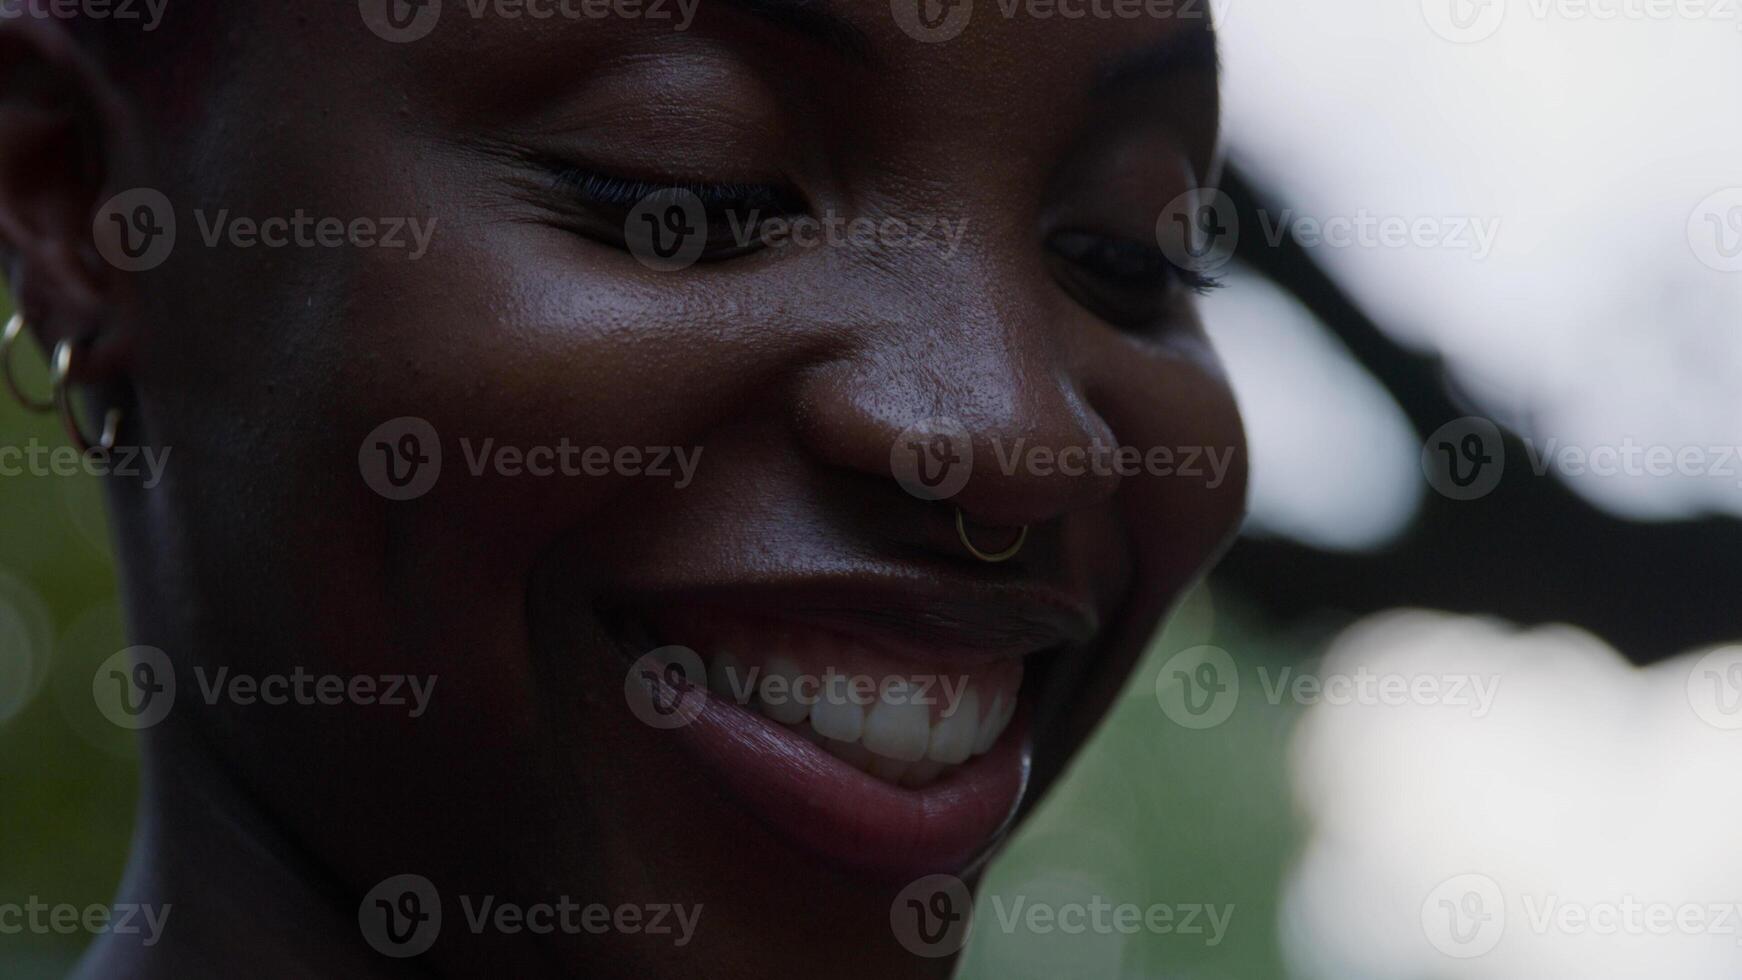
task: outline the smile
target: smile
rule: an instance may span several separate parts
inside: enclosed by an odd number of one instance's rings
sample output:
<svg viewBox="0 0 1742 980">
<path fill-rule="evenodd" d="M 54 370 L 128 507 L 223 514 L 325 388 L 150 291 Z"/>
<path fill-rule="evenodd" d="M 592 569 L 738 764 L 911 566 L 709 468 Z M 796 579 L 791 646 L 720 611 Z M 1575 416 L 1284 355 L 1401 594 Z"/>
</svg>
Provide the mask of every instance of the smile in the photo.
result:
<svg viewBox="0 0 1742 980">
<path fill-rule="evenodd" d="M 645 619 L 645 651 L 659 645 L 693 650 L 704 666 L 707 679 L 667 694 L 702 699 L 689 723 L 669 733 L 695 765 L 782 838 L 838 864 L 898 880 L 926 873 L 967 870 L 987 855 L 1014 817 L 1027 786 L 1030 754 L 1029 691 L 1044 679 L 1046 661 L 1059 646 L 1029 634 L 988 645 L 988 635 L 914 626 L 903 629 L 893 620 L 873 625 L 862 618 L 746 609 L 720 604 L 665 609 Z"/>
<path fill-rule="evenodd" d="M 706 663 L 710 693 L 756 713 L 851 766 L 886 782 L 914 788 L 930 785 L 991 748 L 1013 719 L 1023 676 L 1021 660 L 995 661 L 951 672 L 916 669 L 855 642 L 817 630 L 797 630 L 772 626 L 762 629 L 732 628 L 694 647 Z"/>
</svg>

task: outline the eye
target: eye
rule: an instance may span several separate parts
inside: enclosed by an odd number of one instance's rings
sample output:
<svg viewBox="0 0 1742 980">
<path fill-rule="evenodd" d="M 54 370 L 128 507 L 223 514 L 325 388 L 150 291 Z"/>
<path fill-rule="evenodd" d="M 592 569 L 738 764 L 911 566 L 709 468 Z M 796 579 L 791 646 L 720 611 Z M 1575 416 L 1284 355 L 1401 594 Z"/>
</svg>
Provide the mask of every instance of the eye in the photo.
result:
<svg viewBox="0 0 1742 980">
<path fill-rule="evenodd" d="M 1217 278 L 1175 265 L 1160 248 L 1126 239 L 1079 231 L 1063 231 L 1054 234 L 1047 242 L 1047 249 L 1058 261 L 1062 283 L 1078 302 L 1116 326 L 1129 330 L 1151 325 L 1164 318 L 1186 289 L 1203 295 L 1221 284 Z"/>
<path fill-rule="evenodd" d="M 689 182 L 659 183 L 569 167 L 558 170 L 555 186 L 567 209 L 572 211 L 578 234 L 626 250 L 625 224 L 635 207 L 650 198 L 672 200 L 684 191 L 701 201 L 706 220 L 705 237 L 700 261 L 721 261 L 762 249 L 761 224 L 773 218 L 788 218 L 806 213 L 806 204 L 793 188 L 774 184 Z"/>
</svg>

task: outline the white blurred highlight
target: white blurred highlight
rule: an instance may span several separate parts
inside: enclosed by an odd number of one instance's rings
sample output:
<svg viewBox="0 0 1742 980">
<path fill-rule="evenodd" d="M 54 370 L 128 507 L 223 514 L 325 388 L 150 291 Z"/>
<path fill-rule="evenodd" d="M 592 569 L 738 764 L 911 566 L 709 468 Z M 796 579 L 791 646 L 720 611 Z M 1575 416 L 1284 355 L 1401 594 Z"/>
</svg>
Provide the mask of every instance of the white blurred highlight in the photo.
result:
<svg viewBox="0 0 1742 980">
<path fill-rule="evenodd" d="M 1406 610 L 1373 616 L 1346 630 L 1328 652 L 1325 672 L 1367 669 L 1404 675 L 1462 673 L 1501 676 L 1495 708 L 1484 718 L 1454 707 L 1316 706 L 1307 709 L 1294 740 L 1293 779 L 1309 830 L 1308 844 L 1285 889 L 1280 929 L 1292 976 L 1306 980 L 1399 980 L 1405 978 L 1580 980 L 1649 977 L 1724 980 L 1742 975 L 1742 916 L 1723 934 L 1595 933 L 1542 926 L 1549 901 L 1590 907 L 1628 901 L 1678 907 L 1742 903 L 1742 841 L 1735 829 L 1742 802 L 1742 734 L 1710 723 L 1711 705 L 1700 703 L 1704 652 L 1637 670 L 1595 637 L 1564 626 L 1520 631 L 1495 621 Z M 1423 904 L 1440 883 L 1460 875 L 1483 875 L 1497 883 L 1505 901 L 1499 942 L 1482 954 L 1457 959 L 1436 946 L 1424 922 Z M 1742 714 L 1742 686 L 1725 697 L 1725 710 Z M 1742 647 L 1714 653 L 1723 663 L 1742 662 Z"/>
<path fill-rule="evenodd" d="M 1475 44 L 1453 44 L 1431 31 L 1422 4 L 1461 0 L 1243 0 L 1222 28 L 1227 129 L 1234 154 L 1282 204 L 1310 217 L 1476 218 L 1501 223 L 1492 256 L 1445 248 L 1316 248 L 1312 253 L 1385 328 L 1410 345 L 1443 352 L 1484 413 L 1536 439 L 1587 448 L 1623 444 L 1718 446 L 1742 443 L 1742 273 L 1723 272 L 1700 260 L 1690 240 L 1690 221 L 1713 194 L 1742 186 L 1742 129 L 1735 99 L 1742 90 L 1742 31 L 1725 19 L 1611 20 L 1535 17 L 1524 0 L 1506 0 L 1507 18 L 1494 36 Z M 1706 512 L 1742 514 L 1737 475 L 1566 475 L 1574 490 L 1621 516 L 1664 519 Z M 1310 403 L 1252 409 L 1315 413 Z M 1591 9 L 1617 9 L 1623 0 L 1597 0 Z M 1278 402 L 1282 397 L 1259 389 L 1252 398 Z M 1347 492 L 1359 496 L 1368 489 L 1351 479 Z"/>
<path fill-rule="evenodd" d="M 1234 272 L 1227 277 L 1228 287 L 1207 296 L 1202 305 L 1205 326 L 1227 366 L 1246 425 L 1251 463 L 1251 513 L 1248 530 L 1286 535 L 1319 547 L 1340 550 L 1373 547 L 1403 529 L 1418 507 L 1424 486 L 1417 463 L 1418 441 L 1398 406 L 1303 306 L 1264 279 Z"/>
</svg>

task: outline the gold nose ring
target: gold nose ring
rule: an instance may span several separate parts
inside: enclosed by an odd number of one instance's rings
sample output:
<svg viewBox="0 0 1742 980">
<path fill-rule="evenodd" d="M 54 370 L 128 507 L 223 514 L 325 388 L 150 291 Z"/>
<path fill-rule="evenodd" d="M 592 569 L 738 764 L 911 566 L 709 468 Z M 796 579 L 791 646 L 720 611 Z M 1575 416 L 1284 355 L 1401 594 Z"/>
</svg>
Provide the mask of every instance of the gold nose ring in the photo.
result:
<svg viewBox="0 0 1742 980">
<path fill-rule="evenodd" d="M 976 558 L 987 563 L 1000 563 L 1013 557 L 1024 547 L 1029 531 L 1029 525 L 1021 526 L 1015 542 L 1001 551 L 989 553 L 981 550 L 972 541 L 967 530 L 965 514 L 961 507 L 956 507 L 956 525 L 959 537 L 967 551 Z"/>
</svg>

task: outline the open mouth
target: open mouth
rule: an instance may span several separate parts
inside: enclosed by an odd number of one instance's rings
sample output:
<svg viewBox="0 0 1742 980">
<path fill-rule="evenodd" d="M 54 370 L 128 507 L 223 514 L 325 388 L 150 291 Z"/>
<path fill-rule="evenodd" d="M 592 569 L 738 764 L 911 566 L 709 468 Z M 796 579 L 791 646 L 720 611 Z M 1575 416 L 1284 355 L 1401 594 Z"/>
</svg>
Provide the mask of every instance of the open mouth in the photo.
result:
<svg viewBox="0 0 1742 980">
<path fill-rule="evenodd" d="M 1030 692 L 1041 682 L 1054 649 L 939 643 L 937 633 L 821 616 L 733 608 L 719 605 L 669 606 L 623 620 L 624 651 L 632 662 L 654 649 L 684 648 L 698 657 L 706 678 L 663 679 L 671 699 L 699 698 L 685 724 L 671 733 L 698 766 L 781 837 L 847 866 L 898 877 L 967 869 L 988 853 L 1014 816 L 1028 780 Z"/>
<path fill-rule="evenodd" d="M 791 628 L 771 623 L 755 629 L 732 623 L 727 628 L 683 633 L 680 644 L 697 651 L 706 666 L 709 690 L 714 696 L 757 713 L 854 768 L 890 784 L 920 789 L 952 774 L 972 758 L 986 754 L 1008 727 L 1015 714 L 1024 672 L 1021 660 L 998 661 L 951 669 L 902 663 L 857 642 L 823 631 Z"/>
</svg>

